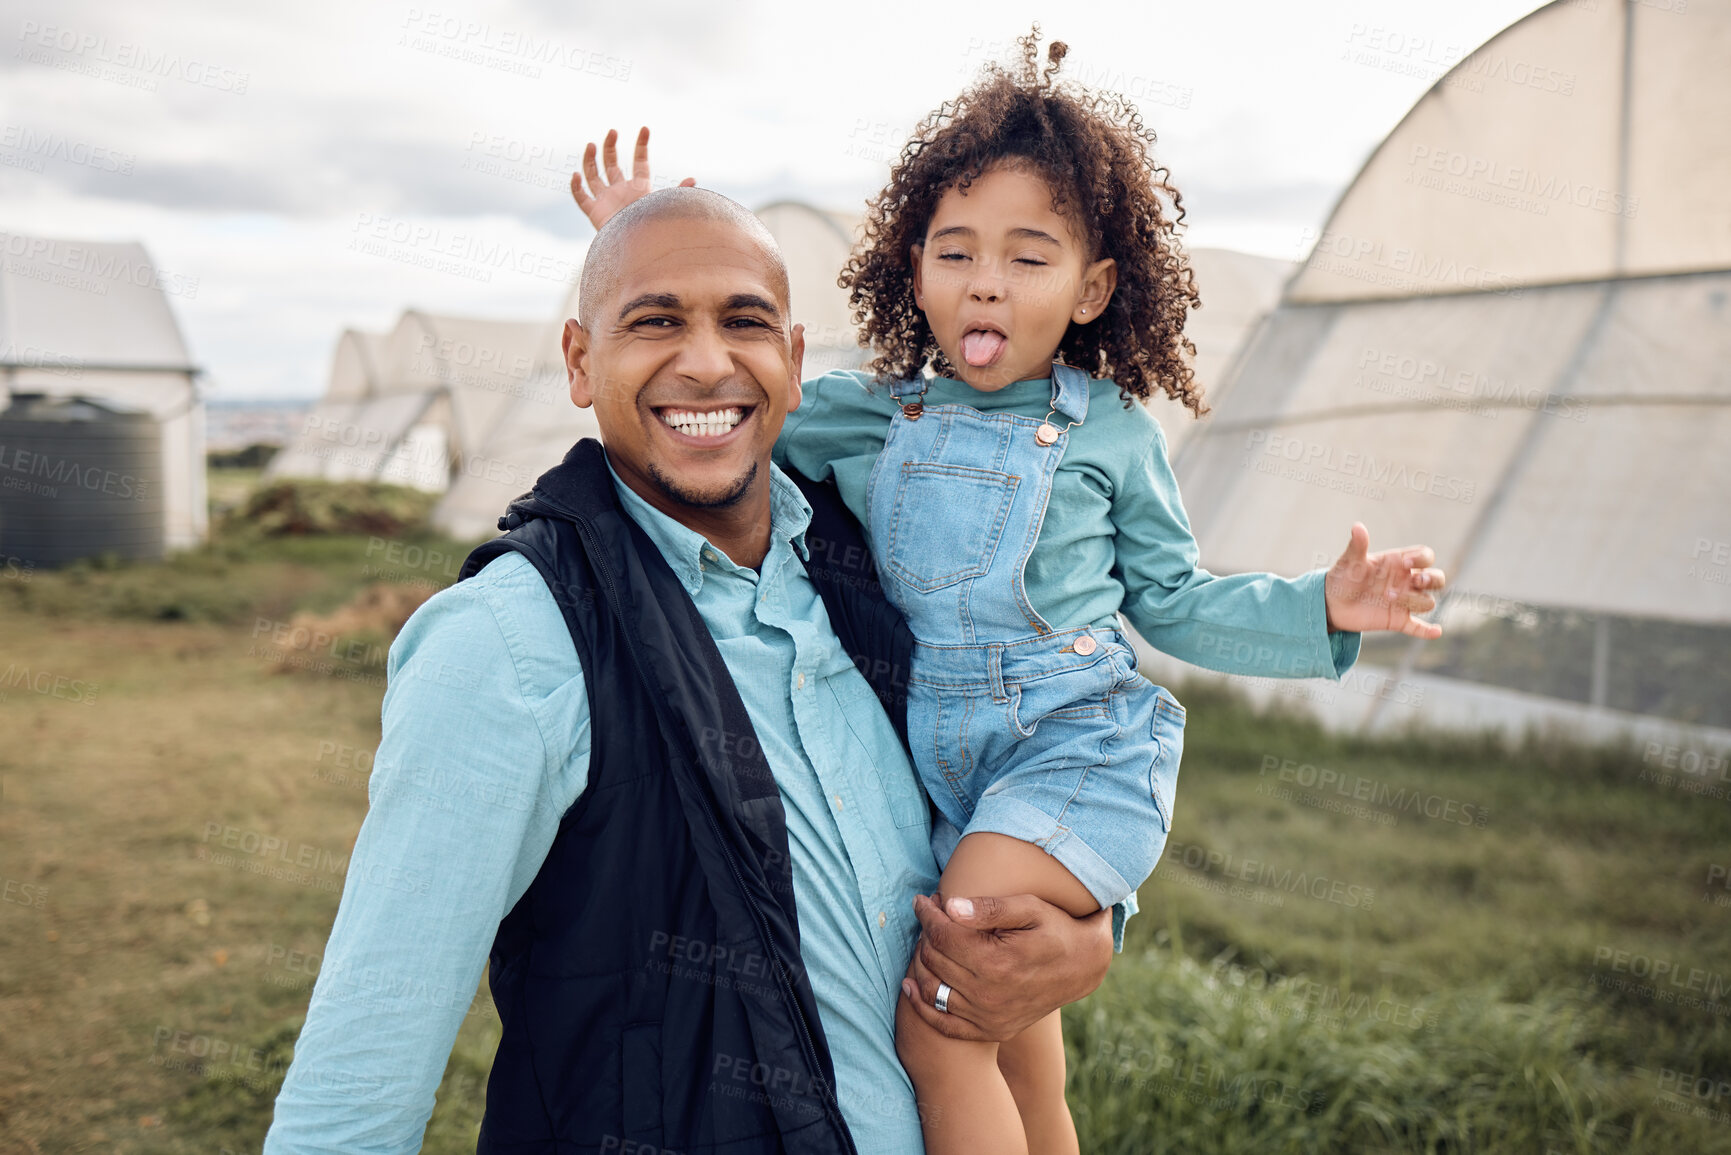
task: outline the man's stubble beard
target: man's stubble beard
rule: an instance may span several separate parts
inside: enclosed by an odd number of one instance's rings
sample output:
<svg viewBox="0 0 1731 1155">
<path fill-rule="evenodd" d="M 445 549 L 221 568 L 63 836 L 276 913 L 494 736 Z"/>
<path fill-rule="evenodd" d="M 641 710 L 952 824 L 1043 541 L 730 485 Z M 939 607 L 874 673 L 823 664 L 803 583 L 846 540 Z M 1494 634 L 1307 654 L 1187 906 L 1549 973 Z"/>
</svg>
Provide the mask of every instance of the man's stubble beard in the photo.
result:
<svg viewBox="0 0 1731 1155">
<path fill-rule="evenodd" d="M 746 496 L 757 476 L 759 464 L 753 460 L 748 470 L 727 488 L 715 491 L 703 492 L 681 486 L 654 464 L 648 464 L 647 474 L 667 498 L 684 505 L 704 509 L 722 509 L 737 503 Z"/>
</svg>

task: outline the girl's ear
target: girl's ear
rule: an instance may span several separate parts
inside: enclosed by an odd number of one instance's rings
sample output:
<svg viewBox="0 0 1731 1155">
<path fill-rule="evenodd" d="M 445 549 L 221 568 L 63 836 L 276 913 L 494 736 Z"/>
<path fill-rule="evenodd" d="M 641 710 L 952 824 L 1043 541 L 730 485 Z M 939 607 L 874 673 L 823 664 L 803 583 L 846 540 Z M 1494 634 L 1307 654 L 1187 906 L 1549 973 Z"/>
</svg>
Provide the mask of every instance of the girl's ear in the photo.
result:
<svg viewBox="0 0 1731 1155">
<path fill-rule="evenodd" d="M 915 243 L 910 248 L 910 257 L 913 270 L 913 288 L 916 305 L 923 310 L 923 289 L 922 266 L 923 244 Z"/>
<path fill-rule="evenodd" d="M 1111 258 L 1103 258 L 1085 267 L 1081 280 L 1081 293 L 1072 312 L 1072 323 L 1087 324 L 1098 319 L 1104 312 L 1115 290 L 1116 282 L 1116 261 Z"/>
</svg>

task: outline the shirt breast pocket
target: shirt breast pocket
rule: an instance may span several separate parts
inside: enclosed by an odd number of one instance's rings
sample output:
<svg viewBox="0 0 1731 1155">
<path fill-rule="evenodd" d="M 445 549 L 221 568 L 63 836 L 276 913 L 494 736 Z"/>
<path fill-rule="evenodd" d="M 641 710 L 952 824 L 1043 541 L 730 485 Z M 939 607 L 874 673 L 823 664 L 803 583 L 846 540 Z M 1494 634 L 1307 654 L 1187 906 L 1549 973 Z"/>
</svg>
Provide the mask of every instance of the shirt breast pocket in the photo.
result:
<svg viewBox="0 0 1731 1155">
<path fill-rule="evenodd" d="M 828 679 L 828 687 L 845 722 L 847 742 L 843 745 L 842 756 L 851 771 L 854 765 L 864 764 L 869 770 L 863 785 L 876 786 L 878 794 L 885 798 L 894 823 L 899 829 L 920 826 L 929 820 L 929 803 L 906 754 L 874 691 L 858 671 L 850 669 Z"/>
<path fill-rule="evenodd" d="M 917 591 L 928 593 L 985 574 L 990 567 L 1019 479 L 1007 473 L 953 465 L 907 462 L 901 464 L 893 517 L 885 549 L 886 566 L 903 582 Z"/>
</svg>

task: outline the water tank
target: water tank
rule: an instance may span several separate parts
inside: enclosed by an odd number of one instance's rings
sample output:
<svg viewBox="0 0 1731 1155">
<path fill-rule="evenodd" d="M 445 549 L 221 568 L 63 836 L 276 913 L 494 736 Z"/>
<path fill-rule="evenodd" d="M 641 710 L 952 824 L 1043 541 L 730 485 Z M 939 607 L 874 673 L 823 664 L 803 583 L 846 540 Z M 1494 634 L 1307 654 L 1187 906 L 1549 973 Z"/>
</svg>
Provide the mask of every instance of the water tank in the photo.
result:
<svg viewBox="0 0 1731 1155">
<path fill-rule="evenodd" d="M 125 412 L 91 400 L 17 394 L 0 417 L 0 556 L 47 567 L 106 553 L 129 559 L 159 559 L 164 551 L 163 455 L 159 423 L 148 414 Z"/>
</svg>

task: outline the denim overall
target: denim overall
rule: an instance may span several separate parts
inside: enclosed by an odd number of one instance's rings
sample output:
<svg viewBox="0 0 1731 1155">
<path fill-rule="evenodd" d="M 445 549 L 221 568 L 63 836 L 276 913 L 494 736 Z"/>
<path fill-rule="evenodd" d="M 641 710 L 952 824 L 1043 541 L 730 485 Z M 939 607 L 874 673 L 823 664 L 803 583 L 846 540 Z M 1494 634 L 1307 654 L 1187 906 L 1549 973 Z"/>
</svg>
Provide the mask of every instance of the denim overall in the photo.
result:
<svg viewBox="0 0 1731 1155">
<path fill-rule="evenodd" d="M 1117 627 L 1054 630 L 1030 605 L 1023 571 L 1040 531 L 1070 426 L 1086 421 L 1090 381 L 1080 369 L 1054 364 L 1052 411 L 1046 421 L 952 404 L 924 407 L 922 380 L 893 382 L 898 410 L 868 484 L 868 513 L 883 589 L 904 614 L 917 639 L 908 700 L 908 738 L 917 768 L 943 820 L 934 825 L 934 849 L 942 865 L 964 832 L 993 831 L 1039 845 L 1063 864 L 1106 907 L 1123 901 L 1152 873 L 1168 834 L 1182 746 L 1183 709 L 1169 692 L 1140 678 L 1132 649 Z"/>
</svg>

